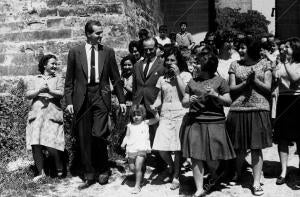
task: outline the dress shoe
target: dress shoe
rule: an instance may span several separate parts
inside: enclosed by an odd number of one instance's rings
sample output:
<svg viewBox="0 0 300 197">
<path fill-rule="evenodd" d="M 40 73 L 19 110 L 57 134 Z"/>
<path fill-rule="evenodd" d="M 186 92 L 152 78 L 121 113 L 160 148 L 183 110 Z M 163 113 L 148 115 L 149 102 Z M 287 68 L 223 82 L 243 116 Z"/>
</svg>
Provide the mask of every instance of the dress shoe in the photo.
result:
<svg viewBox="0 0 300 197">
<path fill-rule="evenodd" d="M 296 190 L 300 190 L 300 183 L 297 183 L 291 187 L 293 188 L 291 189 Z"/>
<path fill-rule="evenodd" d="M 286 183 L 286 179 L 283 177 L 279 176 L 276 181 L 276 185 L 281 185 L 285 183 Z"/>
<path fill-rule="evenodd" d="M 104 185 L 108 183 L 109 178 L 110 174 L 109 172 L 105 172 L 105 173 L 100 174 L 98 178 L 98 181 L 100 185 Z"/>
<path fill-rule="evenodd" d="M 95 181 L 93 180 L 86 180 L 84 183 L 78 186 L 78 189 L 81 190 L 85 189 L 89 187 L 95 183 Z"/>
</svg>

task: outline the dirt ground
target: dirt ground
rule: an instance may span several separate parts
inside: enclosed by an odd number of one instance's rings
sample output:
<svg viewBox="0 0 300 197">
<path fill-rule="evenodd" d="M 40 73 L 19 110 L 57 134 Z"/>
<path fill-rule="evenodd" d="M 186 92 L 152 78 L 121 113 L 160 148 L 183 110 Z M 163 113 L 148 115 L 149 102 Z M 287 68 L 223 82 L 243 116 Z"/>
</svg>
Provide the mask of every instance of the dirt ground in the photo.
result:
<svg viewBox="0 0 300 197">
<path fill-rule="evenodd" d="M 68 197 L 72 196 L 77 197 L 91 197 L 95 196 L 120 197 L 134 196 L 149 197 L 160 197 L 183 196 L 191 196 L 195 192 L 195 188 L 191 171 L 185 172 L 181 178 L 181 188 L 174 191 L 169 189 L 171 183 L 163 184 L 158 180 L 162 177 L 153 173 L 152 168 L 147 168 L 144 184 L 140 193 L 136 195 L 132 195 L 130 192 L 134 184 L 134 180 L 131 178 L 125 178 L 128 171 L 127 166 L 121 162 L 123 161 L 117 161 L 117 165 L 112 170 L 112 175 L 107 185 L 102 186 L 97 183 L 93 185 L 89 188 L 81 191 L 77 189 L 78 185 L 82 183 L 81 179 L 77 177 L 63 179 L 58 185 L 44 185 L 46 191 L 36 196 L 51 196 Z M 299 162 L 298 157 L 295 153 L 296 149 L 295 146 L 291 147 L 290 148 L 288 184 L 278 186 L 275 184 L 276 178 L 280 172 L 280 165 L 277 150 L 277 146 L 273 144 L 273 147 L 263 150 L 264 158 L 264 176 L 262 180 L 264 191 L 265 192 L 264 196 L 269 197 L 300 197 L 300 190 L 298 191 L 292 190 L 291 187 L 295 181 L 295 178 Z M 251 171 L 248 171 L 243 178 L 244 180 L 241 185 L 233 186 L 222 185 L 216 188 L 217 189 L 207 196 L 216 197 L 245 197 L 252 196 L 249 186 L 251 185 Z M 247 161 L 250 162 L 248 155 Z"/>
</svg>

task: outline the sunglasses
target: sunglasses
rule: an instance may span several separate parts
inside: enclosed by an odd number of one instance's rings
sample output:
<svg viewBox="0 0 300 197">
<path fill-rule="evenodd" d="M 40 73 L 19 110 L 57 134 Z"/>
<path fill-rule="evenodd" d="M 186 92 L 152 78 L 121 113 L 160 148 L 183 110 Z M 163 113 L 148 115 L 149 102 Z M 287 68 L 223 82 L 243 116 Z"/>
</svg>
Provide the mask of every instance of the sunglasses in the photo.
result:
<svg viewBox="0 0 300 197">
<path fill-rule="evenodd" d="M 144 52 L 150 51 L 151 52 L 155 50 L 155 48 L 144 48 L 144 50 L 143 48 Z"/>
</svg>

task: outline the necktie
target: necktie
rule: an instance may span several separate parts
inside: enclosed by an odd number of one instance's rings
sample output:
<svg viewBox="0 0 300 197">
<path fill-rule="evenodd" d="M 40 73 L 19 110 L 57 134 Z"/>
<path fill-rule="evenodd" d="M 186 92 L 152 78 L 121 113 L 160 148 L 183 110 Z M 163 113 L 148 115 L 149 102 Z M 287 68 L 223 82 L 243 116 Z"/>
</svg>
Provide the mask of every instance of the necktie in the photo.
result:
<svg viewBox="0 0 300 197">
<path fill-rule="evenodd" d="M 90 78 L 90 82 L 91 84 L 95 83 L 95 48 L 92 44 L 91 59 L 91 69 Z"/>
<path fill-rule="evenodd" d="M 144 70 L 144 76 L 146 79 L 147 75 L 149 68 L 150 62 L 148 59 L 145 67 Z"/>
</svg>

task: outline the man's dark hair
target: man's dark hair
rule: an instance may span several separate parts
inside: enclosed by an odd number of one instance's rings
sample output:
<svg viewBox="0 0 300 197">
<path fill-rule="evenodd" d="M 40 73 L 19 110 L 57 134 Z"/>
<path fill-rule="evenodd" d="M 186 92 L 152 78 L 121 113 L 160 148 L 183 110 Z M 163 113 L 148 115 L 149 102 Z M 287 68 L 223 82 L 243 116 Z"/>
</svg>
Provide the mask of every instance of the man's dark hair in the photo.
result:
<svg viewBox="0 0 300 197">
<path fill-rule="evenodd" d="M 166 32 L 167 32 L 167 26 L 166 25 L 163 25 L 159 26 L 159 32 L 163 31 Z"/>
<path fill-rule="evenodd" d="M 93 28 L 92 28 L 94 25 L 99 26 L 101 26 L 101 23 L 99 21 L 93 20 L 91 20 L 87 22 L 85 26 L 85 32 L 86 36 L 89 32 L 89 34 L 93 33 Z"/>
<path fill-rule="evenodd" d="M 44 75 L 45 67 L 48 63 L 49 59 L 52 59 L 53 58 L 57 60 L 57 57 L 55 55 L 51 54 L 46 54 L 48 55 L 44 55 L 40 60 L 38 65 L 38 69 L 42 75 L 43 73 Z"/>
<path fill-rule="evenodd" d="M 149 36 L 149 31 L 146 29 L 140 29 L 138 33 L 138 36 L 141 37 L 139 38 L 144 37 L 148 38 Z"/>
<path fill-rule="evenodd" d="M 157 48 L 158 47 L 158 43 L 156 38 L 152 37 L 148 37 L 147 39 L 143 40 L 143 43 L 144 44 L 144 42 L 149 42 L 147 41 L 153 40 L 155 44 L 154 46 Z M 144 46 L 144 45 L 143 45 L 143 46 Z"/>
<path fill-rule="evenodd" d="M 187 22 L 183 21 L 179 23 L 179 27 L 180 26 L 184 24 L 187 26 Z"/>
<path fill-rule="evenodd" d="M 174 32 L 170 32 L 169 35 L 170 40 L 172 40 L 176 41 L 176 33 Z"/>
</svg>

